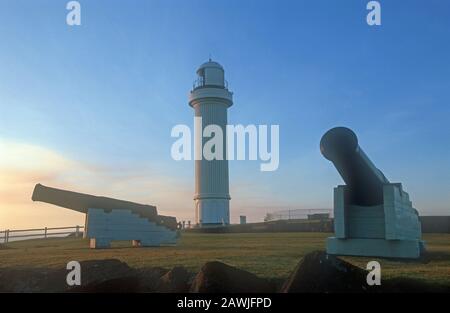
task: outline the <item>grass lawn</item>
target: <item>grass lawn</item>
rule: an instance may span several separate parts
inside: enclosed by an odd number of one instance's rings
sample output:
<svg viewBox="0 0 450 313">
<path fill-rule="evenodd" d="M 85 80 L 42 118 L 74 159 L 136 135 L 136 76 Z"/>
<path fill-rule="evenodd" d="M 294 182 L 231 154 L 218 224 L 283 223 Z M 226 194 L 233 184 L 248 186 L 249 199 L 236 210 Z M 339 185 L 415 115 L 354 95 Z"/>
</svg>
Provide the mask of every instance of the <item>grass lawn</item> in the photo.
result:
<svg viewBox="0 0 450 313">
<path fill-rule="evenodd" d="M 325 250 L 325 239 L 331 234 L 319 233 L 256 233 L 234 234 L 215 234 L 183 233 L 178 245 L 173 247 L 145 248 L 132 248 L 129 243 L 121 242 L 114 243 L 112 249 L 100 250 L 88 249 L 88 240 L 69 238 L 58 238 L 42 240 L 31 240 L 9 243 L 6 249 L 0 249 L 0 267 L 65 267 L 67 263 L 72 260 L 82 261 L 86 260 L 115 258 L 125 262 L 130 266 L 138 268 L 157 266 L 169 269 L 177 265 L 182 265 L 195 273 L 206 261 L 218 260 L 251 272 L 265 278 L 282 279 L 286 278 L 298 262 L 306 253 L 316 250 Z M 374 259 L 379 261 L 382 267 L 382 278 L 412 278 L 428 282 L 450 286 L 450 234 L 425 234 L 424 239 L 427 244 L 428 255 L 421 261 L 398 261 L 374 258 L 346 257 L 344 259 L 365 269 L 367 262 Z"/>
</svg>

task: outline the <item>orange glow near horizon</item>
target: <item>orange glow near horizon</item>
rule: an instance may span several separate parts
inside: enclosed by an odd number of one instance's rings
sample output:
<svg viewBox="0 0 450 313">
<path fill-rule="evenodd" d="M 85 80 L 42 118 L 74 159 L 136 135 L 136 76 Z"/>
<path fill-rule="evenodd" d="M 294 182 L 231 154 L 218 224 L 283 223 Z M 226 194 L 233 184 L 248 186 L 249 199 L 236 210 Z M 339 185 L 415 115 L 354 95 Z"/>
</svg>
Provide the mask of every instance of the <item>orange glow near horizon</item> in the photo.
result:
<svg viewBox="0 0 450 313">
<path fill-rule="evenodd" d="M 149 173 L 143 173 L 141 168 L 129 169 L 118 172 L 72 160 L 49 149 L 33 145 L 13 142 L 0 139 L 0 229 L 16 229 L 84 225 L 84 215 L 77 212 L 51 205 L 32 201 L 31 197 L 35 184 L 40 183 L 49 186 L 76 191 L 125 199 L 143 203 L 154 204 L 163 208 L 162 214 L 179 216 L 192 214 L 190 203 L 185 200 L 191 200 L 191 191 L 182 185 L 178 185 L 168 178 L 160 177 L 155 177 Z M 173 192 L 179 196 L 174 197 Z M 168 207 L 172 210 L 164 210 Z M 154 177 L 150 181 L 149 177 Z"/>
</svg>

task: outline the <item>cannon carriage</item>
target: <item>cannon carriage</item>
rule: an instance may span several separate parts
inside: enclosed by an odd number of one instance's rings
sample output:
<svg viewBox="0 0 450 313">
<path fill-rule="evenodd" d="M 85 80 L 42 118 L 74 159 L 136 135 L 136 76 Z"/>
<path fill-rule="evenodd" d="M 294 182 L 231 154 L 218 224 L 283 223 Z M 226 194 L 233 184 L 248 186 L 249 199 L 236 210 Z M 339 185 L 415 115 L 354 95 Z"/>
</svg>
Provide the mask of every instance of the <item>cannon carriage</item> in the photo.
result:
<svg viewBox="0 0 450 313">
<path fill-rule="evenodd" d="M 84 237 L 90 238 L 90 248 L 109 248 L 111 241 L 119 241 L 128 240 L 132 242 L 133 246 L 156 246 L 172 244 L 176 244 L 177 238 L 177 222 L 175 217 L 158 215 L 156 207 L 117 199 L 96 196 L 48 187 L 37 184 L 33 192 L 32 200 L 52 204 L 86 214 Z"/>
<path fill-rule="evenodd" d="M 403 190 L 402 183 L 391 183 L 385 176 L 370 160 L 359 145 L 357 137 L 353 131 L 344 127 L 338 127 L 330 130 L 321 138 L 320 149 L 324 157 L 332 162 L 346 184 L 334 187 L 334 222 L 335 236 L 327 239 L 327 250 L 328 254 L 343 255 L 370 256 L 401 258 L 418 258 L 424 249 L 424 244 L 421 238 L 421 226 L 417 210 L 413 208 L 408 193 Z"/>
</svg>

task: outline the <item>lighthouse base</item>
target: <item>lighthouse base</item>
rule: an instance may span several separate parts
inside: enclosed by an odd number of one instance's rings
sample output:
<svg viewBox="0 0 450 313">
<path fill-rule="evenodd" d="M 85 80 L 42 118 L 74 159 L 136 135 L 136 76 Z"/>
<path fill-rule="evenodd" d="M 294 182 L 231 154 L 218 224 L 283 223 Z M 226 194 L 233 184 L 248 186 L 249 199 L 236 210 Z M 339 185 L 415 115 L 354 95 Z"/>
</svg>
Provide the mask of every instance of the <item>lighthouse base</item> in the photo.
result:
<svg viewBox="0 0 450 313">
<path fill-rule="evenodd" d="M 210 198 L 206 199 L 195 199 L 196 213 L 196 217 L 197 225 L 201 227 L 210 227 L 226 225 L 230 224 L 229 205 L 229 199 L 219 199 Z"/>
</svg>

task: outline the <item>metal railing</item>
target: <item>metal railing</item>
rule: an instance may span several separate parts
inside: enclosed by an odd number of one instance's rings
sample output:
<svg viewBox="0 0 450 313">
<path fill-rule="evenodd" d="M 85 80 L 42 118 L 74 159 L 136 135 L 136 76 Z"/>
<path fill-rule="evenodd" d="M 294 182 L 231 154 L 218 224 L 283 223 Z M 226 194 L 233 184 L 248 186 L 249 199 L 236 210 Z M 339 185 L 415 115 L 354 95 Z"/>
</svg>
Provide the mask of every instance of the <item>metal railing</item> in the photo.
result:
<svg viewBox="0 0 450 313">
<path fill-rule="evenodd" d="M 73 234 L 77 237 L 81 236 L 82 234 L 81 230 L 85 227 L 77 225 L 78 226 L 64 227 L 59 227 L 49 228 L 49 227 L 33 229 L 5 230 L 0 232 L 0 242 L 6 243 L 10 242 L 10 239 L 13 239 L 13 241 L 44 238 L 45 239 L 52 237 L 60 237 L 63 235 L 69 235 Z"/>
<path fill-rule="evenodd" d="M 227 89 L 228 91 L 228 81 L 226 80 L 224 80 L 224 86 L 214 85 L 210 85 L 206 84 L 206 83 L 203 77 L 200 77 L 194 81 L 193 84 L 193 90 L 200 88 L 209 86 L 213 87 L 217 87 Z"/>
</svg>

